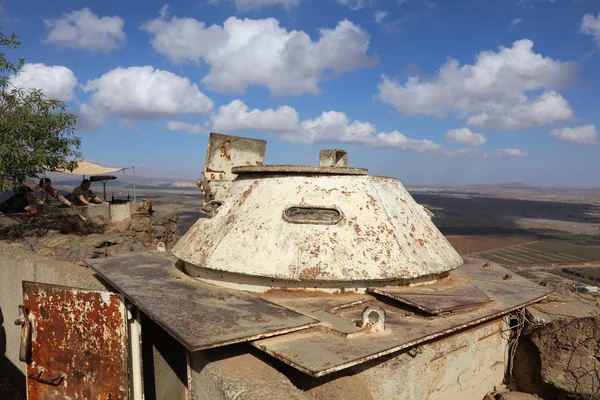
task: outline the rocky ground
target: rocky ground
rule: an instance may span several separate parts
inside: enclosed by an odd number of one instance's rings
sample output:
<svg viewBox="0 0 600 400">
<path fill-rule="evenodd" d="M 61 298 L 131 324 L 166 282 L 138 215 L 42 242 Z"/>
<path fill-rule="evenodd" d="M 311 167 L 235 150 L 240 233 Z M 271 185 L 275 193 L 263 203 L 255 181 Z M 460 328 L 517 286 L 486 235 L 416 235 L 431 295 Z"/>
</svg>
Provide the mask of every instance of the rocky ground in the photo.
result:
<svg viewBox="0 0 600 400">
<path fill-rule="evenodd" d="M 15 246 L 29 248 L 37 254 L 48 257 L 72 262 L 79 265 L 85 265 L 84 259 L 95 258 L 104 258 L 127 252 L 138 252 L 157 248 L 161 242 L 168 251 L 179 239 L 178 220 L 174 213 L 163 213 L 155 212 L 152 208 L 152 202 L 144 201 L 139 204 L 131 219 L 119 223 L 113 224 L 98 217 L 94 218 L 87 218 L 79 214 L 46 213 L 38 216 L 31 217 L 17 223 L 5 224 L 0 226 L 0 239 Z"/>
<path fill-rule="evenodd" d="M 547 299 L 529 307 L 514 320 L 518 337 L 517 345 L 514 349 L 509 387 L 545 399 L 600 399 L 600 297 L 576 292 L 559 280 L 541 281 L 542 285 L 551 287 L 556 291 Z M 503 397 L 508 400 L 517 397 Z"/>
</svg>

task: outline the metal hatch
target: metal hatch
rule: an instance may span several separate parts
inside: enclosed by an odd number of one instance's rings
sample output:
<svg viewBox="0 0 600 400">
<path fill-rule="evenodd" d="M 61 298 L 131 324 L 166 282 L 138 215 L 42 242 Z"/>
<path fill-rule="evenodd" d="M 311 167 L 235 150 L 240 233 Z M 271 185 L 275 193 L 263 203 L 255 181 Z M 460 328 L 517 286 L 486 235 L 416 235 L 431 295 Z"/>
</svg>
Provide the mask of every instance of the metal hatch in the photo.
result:
<svg viewBox="0 0 600 400">
<path fill-rule="evenodd" d="M 235 343 L 249 341 L 308 328 L 318 324 L 317 320 L 275 304 L 248 293 L 224 289 L 203 283 L 188 276 L 175 267 L 175 260 L 158 256 L 133 255 L 104 259 L 95 259 L 87 261 L 107 282 L 124 295 L 135 305 L 188 349 L 192 351 L 203 350 Z"/>
<path fill-rule="evenodd" d="M 119 400 L 130 399 L 130 389 L 128 368 L 127 311 L 120 295 L 108 292 L 92 291 L 47 284 L 23 281 L 23 304 L 20 308 L 21 316 L 15 323 L 22 325 L 20 360 L 27 362 L 27 396 L 28 400 L 77 399 L 106 399 Z"/>
<path fill-rule="evenodd" d="M 360 325 L 361 318 L 364 322 L 365 304 L 383 310 L 385 317 L 385 326 L 378 333 L 367 328 L 362 331 L 345 333 L 332 329 L 313 328 L 294 333 L 253 342 L 253 346 L 283 362 L 311 376 L 318 377 L 338 371 L 405 349 L 415 348 L 418 344 L 501 317 L 515 310 L 539 301 L 550 295 L 552 291 L 518 276 L 509 275 L 510 271 L 497 265 L 486 267 L 478 260 L 467 260 L 466 264 L 450 274 L 456 274 L 459 278 L 468 280 L 479 290 L 492 300 L 484 305 L 471 309 L 439 316 L 427 316 L 403 306 L 403 302 L 391 302 L 378 298 L 353 306 L 343 307 L 331 315 Z M 305 301 L 288 301 L 284 301 L 288 308 L 314 315 L 318 304 L 313 302 L 307 307 Z M 407 287 L 406 292 L 413 290 L 420 291 L 419 287 Z M 275 296 L 266 296 L 267 300 L 278 302 Z M 434 294 L 430 302 L 439 297 Z"/>
</svg>

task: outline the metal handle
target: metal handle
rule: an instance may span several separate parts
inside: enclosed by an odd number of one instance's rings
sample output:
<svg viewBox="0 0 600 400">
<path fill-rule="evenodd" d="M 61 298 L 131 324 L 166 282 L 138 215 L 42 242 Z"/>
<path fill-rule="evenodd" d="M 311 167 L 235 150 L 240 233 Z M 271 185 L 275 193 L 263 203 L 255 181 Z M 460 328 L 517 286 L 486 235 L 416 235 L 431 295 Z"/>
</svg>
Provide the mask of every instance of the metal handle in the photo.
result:
<svg viewBox="0 0 600 400">
<path fill-rule="evenodd" d="M 19 305 L 19 318 L 15 320 L 15 325 L 21 325 L 21 336 L 19 358 L 20 361 L 28 363 L 30 362 L 31 350 L 31 325 L 29 319 L 29 312 L 23 305 Z"/>
</svg>

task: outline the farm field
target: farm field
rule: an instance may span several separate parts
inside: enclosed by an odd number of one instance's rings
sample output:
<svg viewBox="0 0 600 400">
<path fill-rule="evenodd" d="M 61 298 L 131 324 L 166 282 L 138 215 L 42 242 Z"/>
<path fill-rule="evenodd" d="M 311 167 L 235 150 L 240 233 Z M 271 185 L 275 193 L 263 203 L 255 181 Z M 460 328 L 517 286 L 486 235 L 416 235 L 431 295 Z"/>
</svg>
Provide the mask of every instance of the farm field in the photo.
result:
<svg viewBox="0 0 600 400">
<path fill-rule="evenodd" d="M 479 253 L 478 256 L 506 266 L 514 266 L 528 264 L 572 264 L 592 262 L 600 262 L 600 246 L 587 246 L 556 239 L 550 239 L 548 240 L 541 240 L 533 243 L 523 244 L 507 248 L 497 249 Z"/>
<path fill-rule="evenodd" d="M 509 235 L 505 236 L 493 235 L 488 236 L 484 235 L 478 236 L 456 235 L 445 236 L 447 239 L 460 255 L 470 255 L 497 249 L 500 249 L 534 242 L 538 240 L 536 236 L 519 236 Z"/>
</svg>

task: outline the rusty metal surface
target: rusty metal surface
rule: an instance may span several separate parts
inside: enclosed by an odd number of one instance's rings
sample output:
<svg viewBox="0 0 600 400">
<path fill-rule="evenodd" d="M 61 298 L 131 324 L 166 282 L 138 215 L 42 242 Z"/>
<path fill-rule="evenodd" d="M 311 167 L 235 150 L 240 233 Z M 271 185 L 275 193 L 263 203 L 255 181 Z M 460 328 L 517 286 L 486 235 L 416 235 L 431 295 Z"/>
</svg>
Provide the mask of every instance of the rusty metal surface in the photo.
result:
<svg viewBox="0 0 600 400">
<path fill-rule="evenodd" d="M 95 259 L 87 261 L 99 274 L 147 315 L 191 351 L 201 350 L 295 331 L 317 325 L 318 321 L 260 298 L 247 293 L 224 289 L 203 283 L 188 276 L 175 267 L 175 260 L 158 256 L 135 255 L 108 259 Z"/>
<path fill-rule="evenodd" d="M 509 271 L 496 265 L 483 269 L 483 262 L 469 261 L 455 272 L 468 280 L 485 293 L 492 301 L 481 307 L 441 316 L 426 316 L 413 312 L 410 308 L 399 302 L 372 300 L 368 305 L 381 307 L 386 313 L 385 330 L 379 333 L 374 332 L 346 337 L 334 333 L 323 327 L 315 328 L 283 336 L 256 341 L 251 344 L 257 348 L 311 376 L 318 377 L 378 358 L 457 331 L 503 316 L 510 312 L 536 302 L 548 296 L 552 291 L 538 285 L 516 275 L 508 280 L 504 279 Z M 360 321 L 365 304 L 343 309 L 337 315 L 349 321 Z M 294 304 L 289 302 L 287 306 L 294 310 Z"/>
<path fill-rule="evenodd" d="M 237 175 L 231 171 L 233 166 L 240 165 L 262 165 L 266 149 L 266 141 L 235 136 L 211 133 L 209 138 L 204 169 L 201 178 L 197 183 L 203 196 L 204 204 L 213 200 L 220 200 L 229 187 L 232 181 L 236 179 Z"/>
<path fill-rule="evenodd" d="M 368 287 L 405 284 L 404 280 L 413 280 L 453 270 L 462 264 L 462 259 L 438 230 L 424 210 L 396 179 L 368 176 L 324 175 L 316 177 L 290 174 L 270 177 L 240 177 L 232 182 L 218 211 L 213 217 L 199 219 L 172 249 L 173 254 L 190 265 L 189 274 L 212 284 L 252 291 L 263 292 L 273 287 L 364 290 Z M 343 218 L 333 224 L 289 222 L 281 216 L 288 208 L 297 206 L 319 208 L 337 208 Z M 227 278 L 219 280 L 221 274 Z"/>
<path fill-rule="evenodd" d="M 211 133 L 209 137 L 209 141 L 206 156 L 205 167 L 204 171 L 208 174 L 214 174 L 212 179 L 224 179 L 228 180 L 235 179 L 235 175 L 232 175 L 232 168 L 236 166 L 258 165 L 262 165 L 265 154 L 267 142 L 263 140 L 253 139 L 235 136 Z"/>
<path fill-rule="evenodd" d="M 301 174 L 322 174 L 345 175 L 367 175 L 369 170 L 362 168 L 339 167 L 335 166 L 313 166 L 291 165 L 255 165 L 253 166 L 236 166 L 232 168 L 232 172 L 236 174 L 265 173 L 278 173 Z"/>
<path fill-rule="evenodd" d="M 90 291 L 32 282 L 23 282 L 24 305 L 32 325 L 31 332 L 31 356 L 27 368 L 27 391 L 29 400 L 72 399 L 109 399 L 116 400 L 129 398 L 126 322 L 126 309 L 119 295 L 107 292 Z"/>
<path fill-rule="evenodd" d="M 435 315 L 484 305 L 492 300 L 485 293 L 473 284 L 463 279 L 456 279 L 456 273 L 452 272 L 447 282 L 440 281 L 439 284 L 408 287 L 395 287 L 369 288 L 368 291 L 374 293 L 385 296 L 417 308 L 427 313 Z"/>
</svg>

